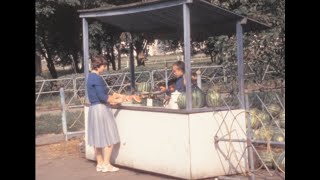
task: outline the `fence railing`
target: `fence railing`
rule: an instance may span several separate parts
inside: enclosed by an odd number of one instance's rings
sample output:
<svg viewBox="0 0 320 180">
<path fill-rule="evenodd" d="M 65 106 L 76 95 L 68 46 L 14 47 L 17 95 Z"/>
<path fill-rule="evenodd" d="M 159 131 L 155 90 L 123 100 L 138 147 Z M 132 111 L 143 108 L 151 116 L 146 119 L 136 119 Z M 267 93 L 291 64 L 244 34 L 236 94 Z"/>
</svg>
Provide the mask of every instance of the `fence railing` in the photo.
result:
<svg viewBox="0 0 320 180">
<path fill-rule="evenodd" d="M 253 91 L 255 90 L 246 91 L 246 108 L 245 112 L 247 120 L 247 128 L 242 131 L 247 135 L 248 139 L 225 138 L 230 135 L 219 132 L 215 139 L 216 144 L 220 141 L 236 142 L 249 142 L 246 151 L 253 153 L 253 157 L 249 157 L 251 170 L 248 170 L 252 173 L 261 168 L 265 168 L 271 177 L 274 174 L 270 171 L 272 167 L 283 173 L 285 172 L 283 166 L 279 160 L 285 152 L 285 100 L 285 88 L 284 86 L 279 89 L 271 88 L 264 91 Z M 83 124 L 82 111 L 72 122 L 68 121 L 68 116 L 64 115 L 70 108 L 77 107 L 83 107 L 84 101 L 84 94 L 85 86 L 84 77 L 75 77 L 70 78 L 42 80 L 36 80 L 36 96 L 35 100 L 38 107 L 45 106 L 54 106 L 58 109 L 62 109 L 62 125 L 63 132 L 67 135 L 75 133 L 83 133 L 83 130 L 77 131 L 68 131 L 70 127 L 77 123 Z M 198 67 L 192 67 L 192 72 L 198 71 L 203 88 L 207 88 L 218 84 L 228 86 L 232 81 L 236 79 L 236 72 L 231 70 L 236 67 L 226 68 L 222 66 L 200 66 Z M 130 73 L 116 73 L 114 74 L 106 74 L 102 76 L 109 89 L 109 93 L 117 92 L 120 93 L 130 93 Z M 166 75 L 168 79 L 174 78 L 171 69 L 167 70 L 163 69 L 158 70 L 135 72 L 135 82 L 149 82 L 154 89 L 159 82 L 164 82 Z M 235 106 L 239 106 L 239 98 L 236 93 L 229 93 L 225 96 L 222 96 L 221 105 L 230 109 Z M 257 75 L 250 64 L 246 64 L 245 79 L 247 80 Z M 263 81 L 267 79 L 274 71 L 267 65 L 261 76 Z M 237 119 L 237 115 L 233 115 L 235 122 Z M 247 158 L 244 154 L 242 158 Z M 64 103 L 62 100 L 63 95 Z"/>
</svg>

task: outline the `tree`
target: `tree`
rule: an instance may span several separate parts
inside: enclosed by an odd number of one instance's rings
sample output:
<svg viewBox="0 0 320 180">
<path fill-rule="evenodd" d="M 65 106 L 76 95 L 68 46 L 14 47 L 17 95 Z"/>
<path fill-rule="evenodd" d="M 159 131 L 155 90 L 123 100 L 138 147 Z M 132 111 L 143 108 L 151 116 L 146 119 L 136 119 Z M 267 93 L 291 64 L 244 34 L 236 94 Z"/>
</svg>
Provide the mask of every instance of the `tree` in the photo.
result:
<svg viewBox="0 0 320 180">
<path fill-rule="evenodd" d="M 57 78 L 58 75 L 55 69 L 55 64 L 66 65 L 72 65 L 73 63 L 76 72 L 80 72 L 81 70 L 78 66 L 79 61 L 80 57 L 81 47 L 80 31 L 81 25 L 81 20 L 78 16 L 77 10 L 80 6 L 80 2 L 76 0 L 60 0 L 56 1 L 52 0 L 36 1 L 36 50 L 46 59 L 48 68 L 51 74 L 52 78 Z"/>
<path fill-rule="evenodd" d="M 133 42 L 134 49 L 136 52 L 136 56 L 137 66 L 145 66 L 145 61 L 147 57 L 147 45 L 152 43 L 154 42 L 154 38 L 151 34 L 145 33 L 130 33 L 131 38 L 126 38 L 127 43 Z"/>
<path fill-rule="evenodd" d="M 46 1 L 45 0 L 46 4 L 43 3 L 43 1 L 37 1 L 36 4 L 36 51 L 40 53 L 45 59 L 47 63 L 47 66 L 53 78 L 57 78 L 57 73 L 53 62 L 54 56 L 54 51 L 51 47 L 51 32 L 46 29 L 48 29 L 47 27 L 51 26 L 50 22 L 54 22 L 51 20 L 55 10 L 54 4 L 55 5 L 53 1 Z"/>
<path fill-rule="evenodd" d="M 68 65 L 73 65 L 76 73 L 83 72 L 82 45 L 82 23 L 77 10 L 81 9 L 94 8 L 106 6 L 110 6 L 109 3 L 120 4 L 135 2 L 138 1 L 104 0 L 36 0 L 36 51 L 40 52 L 42 56 L 46 59 L 48 68 L 53 79 L 59 77 L 55 68 L 55 64 L 59 64 L 63 66 Z M 102 26 L 94 22 L 89 24 L 89 34 L 91 38 L 89 43 L 90 47 L 90 54 L 101 53 L 103 47 L 104 47 L 109 43 L 111 43 L 116 40 L 100 43 L 106 35 L 106 33 Z M 82 68 L 81 69 L 77 66 L 81 60 L 82 64 Z M 101 37 L 97 36 L 101 35 Z"/>
<path fill-rule="evenodd" d="M 284 46 L 285 40 L 285 28 L 284 24 L 285 10 L 284 5 L 286 0 L 211 0 L 210 2 L 214 4 L 260 21 L 267 24 L 271 25 L 272 29 L 259 32 L 255 32 L 245 33 L 244 38 L 244 61 L 249 62 L 253 64 L 253 69 L 256 75 L 255 80 L 256 82 L 261 83 L 264 73 L 263 73 L 268 65 L 277 72 L 272 75 L 284 78 L 285 72 Z M 234 53 L 236 49 L 235 44 L 236 39 L 235 36 L 222 36 L 218 37 L 211 37 L 207 39 L 206 44 L 207 45 L 206 54 L 210 55 L 212 62 L 216 62 L 218 64 L 224 64 L 224 66 L 229 67 L 236 62 L 236 54 Z"/>
</svg>

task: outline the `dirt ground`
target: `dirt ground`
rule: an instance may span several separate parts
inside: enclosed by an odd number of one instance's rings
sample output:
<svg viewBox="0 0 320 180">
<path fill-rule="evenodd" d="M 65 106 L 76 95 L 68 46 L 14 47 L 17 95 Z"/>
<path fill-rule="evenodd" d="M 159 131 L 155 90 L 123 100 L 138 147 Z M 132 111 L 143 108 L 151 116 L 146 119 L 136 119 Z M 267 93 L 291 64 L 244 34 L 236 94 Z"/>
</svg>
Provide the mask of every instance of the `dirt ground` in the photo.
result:
<svg viewBox="0 0 320 180">
<path fill-rule="evenodd" d="M 118 172 L 108 173 L 96 172 L 95 169 L 96 162 L 85 159 L 85 155 L 80 149 L 80 139 L 73 139 L 66 142 L 64 141 L 60 143 L 47 145 L 37 146 L 36 149 L 36 180 L 55 180 L 59 179 L 64 180 L 64 179 L 73 180 L 107 180 L 105 179 L 115 180 L 175 180 L 176 178 L 161 175 L 132 169 L 123 167 Z M 265 177 L 267 172 L 262 170 L 262 171 L 257 172 L 256 179 L 259 180 L 280 180 L 284 179 L 279 176 Z M 216 178 L 210 178 L 210 180 L 227 179 L 237 180 L 248 179 L 248 177 L 242 176 L 234 176 L 226 178 L 224 177 Z"/>
</svg>

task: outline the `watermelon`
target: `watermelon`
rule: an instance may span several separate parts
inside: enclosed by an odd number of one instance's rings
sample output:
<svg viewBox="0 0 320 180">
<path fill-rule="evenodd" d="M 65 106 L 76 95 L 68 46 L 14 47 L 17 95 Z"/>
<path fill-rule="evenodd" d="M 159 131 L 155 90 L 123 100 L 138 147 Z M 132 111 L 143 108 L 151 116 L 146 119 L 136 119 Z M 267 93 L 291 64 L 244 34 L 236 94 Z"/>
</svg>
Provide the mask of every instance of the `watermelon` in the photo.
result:
<svg viewBox="0 0 320 180">
<path fill-rule="evenodd" d="M 280 169 L 280 170 L 285 172 L 285 150 L 276 160 L 276 162 L 278 166 L 274 165 L 275 168 Z"/>
<path fill-rule="evenodd" d="M 137 83 L 137 91 L 142 93 L 145 92 L 150 92 L 151 90 L 151 84 L 147 82 L 140 82 L 142 83 Z"/>
<path fill-rule="evenodd" d="M 192 108 L 200 108 L 205 106 L 205 95 L 201 89 L 198 86 L 194 85 L 191 87 L 192 101 Z M 186 107 L 186 93 L 184 92 L 182 92 L 177 99 L 177 104 L 180 110 L 181 109 L 185 109 Z"/>
<path fill-rule="evenodd" d="M 177 100 L 177 104 L 180 110 L 181 109 L 185 109 L 186 107 L 186 94 L 187 93 L 183 92 L 178 96 Z"/>
<path fill-rule="evenodd" d="M 281 129 L 281 130 L 277 127 L 273 127 L 272 131 L 273 135 L 272 137 L 272 141 L 281 142 L 285 142 L 285 138 L 284 133 L 285 133 L 285 129 Z"/>
<path fill-rule="evenodd" d="M 250 118 L 251 128 L 256 129 L 260 128 L 261 126 L 262 128 L 262 123 L 264 126 L 268 126 L 270 123 L 270 116 L 266 113 L 263 112 L 256 108 L 252 108 L 249 110 Z"/>
<path fill-rule="evenodd" d="M 261 129 L 257 129 L 254 134 L 254 138 L 252 139 L 258 140 L 267 141 L 272 139 L 273 132 L 271 132 L 273 131 L 266 128 L 259 128 Z"/>
<path fill-rule="evenodd" d="M 132 96 L 126 96 L 126 101 L 131 102 L 132 102 L 132 98 L 133 100 Z"/>
<path fill-rule="evenodd" d="M 282 107 L 281 109 L 280 105 L 274 103 L 269 105 L 268 104 L 267 108 L 269 112 L 270 112 L 273 117 L 275 117 L 282 111 Z"/>
<path fill-rule="evenodd" d="M 279 115 L 280 122 L 280 126 L 281 128 L 285 128 L 285 111 L 281 111 Z"/>
<path fill-rule="evenodd" d="M 285 142 L 285 137 L 281 134 L 283 133 L 275 133 L 274 135 L 273 133 L 272 141 L 281 142 Z"/>
<path fill-rule="evenodd" d="M 258 117 L 262 122 L 264 126 L 269 126 L 271 122 L 271 118 L 269 114 L 267 112 L 263 112 L 261 111 L 258 115 Z"/>
<path fill-rule="evenodd" d="M 132 96 L 132 99 L 137 102 L 141 102 L 141 98 L 140 97 L 135 95 L 136 96 Z"/>
<path fill-rule="evenodd" d="M 264 151 L 260 151 L 259 154 L 263 162 L 268 168 L 272 168 L 273 166 L 273 161 L 274 153 L 270 151 L 266 150 L 262 150 Z M 262 163 L 260 160 L 260 164 L 262 165 Z"/>
<path fill-rule="evenodd" d="M 261 127 L 262 126 L 261 123 L 258 118 L 258 114 L 260 113 L 260 110 L 256 108 L 253 108 L 249 110 L 250 118 L 250 124 L 252 129 L 257 129 Z"/>
<path fill-rule="evenodd" d="M 219 93 L 215 90 L 213 89 L 209 89 L 206 96 L 206 103 L 208 107 L 215 107 L 219 106 L 221 102 L 221 98 Z"/>
<path fill-rule="evenodd" d="M 142 101 L 140 97 L 136 95 L 132 95 L 132 98 L 133 102 L 132 100 L 133 104 L 141 104 Z"/>
</svg>

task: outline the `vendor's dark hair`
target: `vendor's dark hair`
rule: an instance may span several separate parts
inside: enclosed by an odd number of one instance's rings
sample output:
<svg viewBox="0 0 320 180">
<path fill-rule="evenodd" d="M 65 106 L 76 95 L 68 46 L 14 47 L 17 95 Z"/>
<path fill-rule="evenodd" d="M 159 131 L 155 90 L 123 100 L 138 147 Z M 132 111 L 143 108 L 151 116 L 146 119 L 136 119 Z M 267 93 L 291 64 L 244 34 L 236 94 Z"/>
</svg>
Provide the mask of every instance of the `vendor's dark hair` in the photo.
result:
<svg viewBox="0 0 320 180">
<path fill-rule="evenodd" d="M 97 56 L 93 56 L 91 59 L 91 66 L 93 70 L 95 70 L 99 68 L 99 67 L 103 65 L 107 65 L 107 61 L 105 57 L 102 55 L 95 55 Z"/>
<path fill-rule="evenodd" d="M 185 72 L 185 65 L 183 61 L 178 61 L 174 63 L 173 66 L 175 65 L 176 66 L 181 70 L 182 70 L 184 74 Z"/>
</svg>

